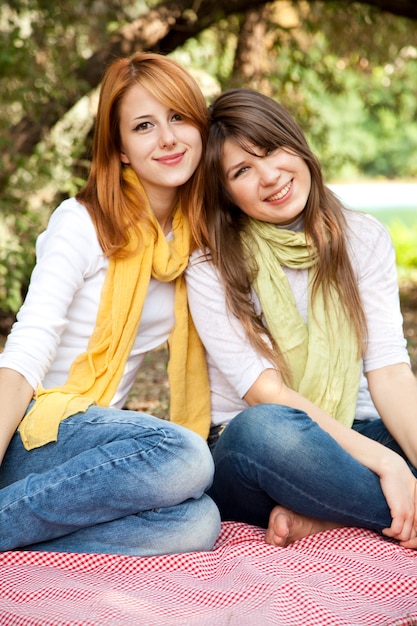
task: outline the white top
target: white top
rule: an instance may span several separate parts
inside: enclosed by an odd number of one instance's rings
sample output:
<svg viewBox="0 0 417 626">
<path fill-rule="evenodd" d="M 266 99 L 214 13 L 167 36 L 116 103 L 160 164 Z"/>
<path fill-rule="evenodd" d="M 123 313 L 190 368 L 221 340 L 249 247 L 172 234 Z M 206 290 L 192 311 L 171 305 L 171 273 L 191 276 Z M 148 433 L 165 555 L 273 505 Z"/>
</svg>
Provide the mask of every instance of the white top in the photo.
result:
<svg viewBox="0 0 417 626">
<path fill-rule="evenodd" d="M 226 307 L 224 291 L 216 270 L 200 251 L 192 255 L 186 274 L 190 308 L 197 329 L 206 349 L 211 387 L 212 419 L 213 424 L 226 423 L 248 405 L 242 398 L 263 371 L 273 365 L 259 355 L 246 339 L 244 330 L 239 321 L 229 313 Z M 391 239 L 385 227 L 373 217 L 352 211 L 347 211 L 346 216 L 349 227 L 347 234 L 349 253 L 358 283 L 368 325 L 368 343 L 363 362 L 363 371 L 366 372 L 389 365 L 404 362 L 410 363 L 402 327 L 402 318 L 399 301 L 395 254 Z M 283 268 L 288 278 L 300 313 L 307 323 L 307 270 L 298 270 Z M 355 419 L 377 418 L 378 416 L 368 391 L 366 378 L 362 374 Z M 302 230 L 302 219 L 298 218 L 289 228 Z M 253 292 L 253 298 L 259 314 L 261 310 L 257 296 Z"/>
<path fill-rule="evenodd" d="M 41 382 L 45 388 L 65 384 L 71 364 L 75 358 L 86 350 L 89 339 L 94 329 L 102 288 L 108 265 L 98 241 L 93 223 L 85 207 L 72 197 L 65 201 L 53 212 L 46 230 L 38 238 L 36 248 L 37 261 L 32 275 L 28 293 L 0 357 L 0 367 L 8 367 L 21 373 L 35 390 Z M 163 283 L 151 278 L 137 337 L 127 362 L 121 382 L 111 403 L 111 407 L 122 408 L 146 353 L 166 342 L 174 323 L 174 283 Z"/>
</svg>

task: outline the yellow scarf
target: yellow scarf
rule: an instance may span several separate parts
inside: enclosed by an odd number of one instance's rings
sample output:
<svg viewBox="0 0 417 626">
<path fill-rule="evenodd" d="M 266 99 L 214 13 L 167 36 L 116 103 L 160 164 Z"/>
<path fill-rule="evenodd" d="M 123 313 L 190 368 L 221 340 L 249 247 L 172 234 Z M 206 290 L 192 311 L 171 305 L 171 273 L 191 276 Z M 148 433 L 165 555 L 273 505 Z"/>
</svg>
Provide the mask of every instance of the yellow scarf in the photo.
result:
<svg viewBox="0 0 417 626">
<path fill-rule="evenodd" d="M 185 282 L 182 274 L 188 262 L 190 237 L 188 221 L 178 207 L 173 217 L 173 241 L 167 241 L 152 211 L 147 206 L 147 212 L 155 228 L 156 236 L 148 226 L 141 229 L 143 241 L 138 253 L 122 259 L 110 259 L 101 295 L 95 328 L 90 338 L 87 351 L 77 357 L 71 367 L 67 381 L 63 386 L 46 390 L 39 386 L 35 397 L 36 402 L 21 422 L 19 429 L 22 440 L 26 449 L 32 449 L 57 440 L 59 425 L 62 420 L 78 412 L 84 412 L 92 404 L 108 406 L 117 389 L 136 336 L 151 277 L 167 282 L 175 280 L 175 325 L 169 340 L 170 356 L 168 371 L 171 395 L 170 409 L 171 420 L 191 428 L 206 438 L 209 430 L 210 416 L 209 386 L 204 351 L 189 314 Z M 125 168 L 123 178 L 139 187 L 145 197 L 141 184 L 131 168 Z M 137 247 L 137 237 L 132 235 L 129 247 L 134 251 Z"/>
<path fill-rule="evenodd" d="M 293 377 L 293 388 L 327 412 L 339 421 L 350 427 L 354 418 L 360 378 L 360 363 L 357 341 L 351 325 L 340 304 L 336 290 L 332 290 L 326 309 L 321 289 L 317 294 L 313 306 L 309 295 L 308 327 L 297 309 L 293 293 L 281 265 L 296 269 L 309 269 L 309 292 L 311 287 L 312 276 L 317 260 L 317 251 L 306 242 L 305 234 L 278 228 L 274 225 L 250 219 L 248 229 L 242 237 L 249 252 L 254 254 L 258 271 L 253 285 L 260 300 L 267 327 L 287 360 Z"/>
</svg>

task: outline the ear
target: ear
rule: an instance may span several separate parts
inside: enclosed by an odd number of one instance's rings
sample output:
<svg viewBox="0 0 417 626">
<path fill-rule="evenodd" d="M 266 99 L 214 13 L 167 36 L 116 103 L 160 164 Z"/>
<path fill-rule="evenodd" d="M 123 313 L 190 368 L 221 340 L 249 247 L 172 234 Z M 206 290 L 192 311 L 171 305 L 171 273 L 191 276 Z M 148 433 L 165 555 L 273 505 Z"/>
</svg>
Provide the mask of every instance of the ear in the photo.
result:
<svg viewBox="0 0 417 626">
<path fill-rule="evenodd" d="M 129 159 L 126 154 L 122 151 L 120 153 L 120 159 L 123 164 L 130 165 L 130 163 Z"/>
</svg>

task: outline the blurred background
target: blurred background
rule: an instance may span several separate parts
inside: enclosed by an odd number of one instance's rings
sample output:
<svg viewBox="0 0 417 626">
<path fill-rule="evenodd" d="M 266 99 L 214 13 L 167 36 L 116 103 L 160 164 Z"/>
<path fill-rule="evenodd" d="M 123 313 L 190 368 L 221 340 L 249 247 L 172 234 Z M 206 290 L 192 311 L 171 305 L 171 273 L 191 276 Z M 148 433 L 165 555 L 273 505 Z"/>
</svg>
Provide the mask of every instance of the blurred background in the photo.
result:
<svg viewBox="0 0 417 626">
<path fill-rule="evenodd" d="M 401 285 L 407 285 L 406 301 L 416 306 L 417 262 L 417 4 L 414 0 L 357 2 L 223 0 L 179 0 L 163 2 L 137 0 L 1 0 L 0 13 L 0 316 L 6 327 L 22 302 L 34 261 L 34 242 L 59 201 L 77 192 L 86 180 L 98 90 L 104 69 L 115 57 L 128 55 L 137 50 L 153 50 L 174 57 L 194 74 L 208 101 L 226 87 L 239 86 L 253 87 L 278 100 L 293 113 L 323 164 L 326 181 L 349 206 L 374 213 L 389 226 L 396 247 Z M 408 339 L 414 348 L 416 325 Z"/>
</svg>

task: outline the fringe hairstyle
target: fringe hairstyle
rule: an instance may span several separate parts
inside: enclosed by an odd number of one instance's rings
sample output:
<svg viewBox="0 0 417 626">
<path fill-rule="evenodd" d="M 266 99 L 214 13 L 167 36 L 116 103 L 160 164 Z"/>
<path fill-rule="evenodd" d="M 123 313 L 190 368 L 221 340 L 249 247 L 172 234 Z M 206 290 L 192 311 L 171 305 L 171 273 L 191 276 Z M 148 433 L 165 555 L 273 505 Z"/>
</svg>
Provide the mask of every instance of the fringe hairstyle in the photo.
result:
<svg viewBox="0 0 417 626">
<path fill-rule="evenodd" d="M 110 65 L 105 73 L 102 83 L 94 132 L 92 162 L 87 184 L 75 197 L 87 207 L 95 226 L 100 244 L 107 257 L 126 257 L 125 248 L 129 240 L 129 228 L 135 229 L 138 234 L 138 223 L 147 221 L 144 212 L 145 200 L 135 189 L 126 194 L 127 184 L 122 177 L 120 125 L 120 105 L 128 90 L 135 85 L 140 85 L 166 106 L 179 113 L 201 132 L 204 155 L 207 135 L 207 106 L 203 95 L 197 83 L 181 65 L 171 59 L 157 53 L 136 53 L 132 57 L 118 59 Z M 192 177 L 179 190 L 179 202 L 189 220 L 193 239 L 192 246 L 202 245 L 196 233 L 205 232 L 204 226 L 196 227 L 201 220 L 203 192 L 203 165 L 201 161 Z M 136 202 L 129 201 L 128 195 L 132 196 L 136 194 Z"/>
<path fill-rule="evenodd" d="M 251 154 L 251 145 L 265 149 L 288 148 L 303 159 L 309 168 L 311 176 L 311 190 L 304 210 L 305 230 L 306 236 L 317 248 L 319 256 L 312 287 L 312 299 L 317 293 L 318 288 L 322 286 L 325 302 L 330 296 L 330 286 L 334 287 L 339 295 L 342 306 L 351 320 L 360 348 L 364 349 L 366 334 L 366 321 L 355 276 L 348 254 L 345 236 L 346 224 L 343 205 L 324 183 L 320 163 L 309 147 L 300 127 L 286 110 L 269 97 L 248 89 L 231 89 L 218 96 L 209 108 L 209 130 L 205 164 L 205 180 L 206 190 L 204 208 L 209 237 L 206 241 L 206 246 L 211 248 L 213 260 L 223 280 L 229 309 L 242 323 L 253 346 L 259 351 L 274 362 L 286 381 L 292 379 L 283 355 L 254 309 L 251 300 L 251 292 L 253 260 L 245 258 L 240 233 L 245 227 L 248 218 L 233 201 L 228 193 L 223 164 L 224 142 L 229 139 Z M 266 334 L 273 348 L 265 340 Z"/>
</svg>

